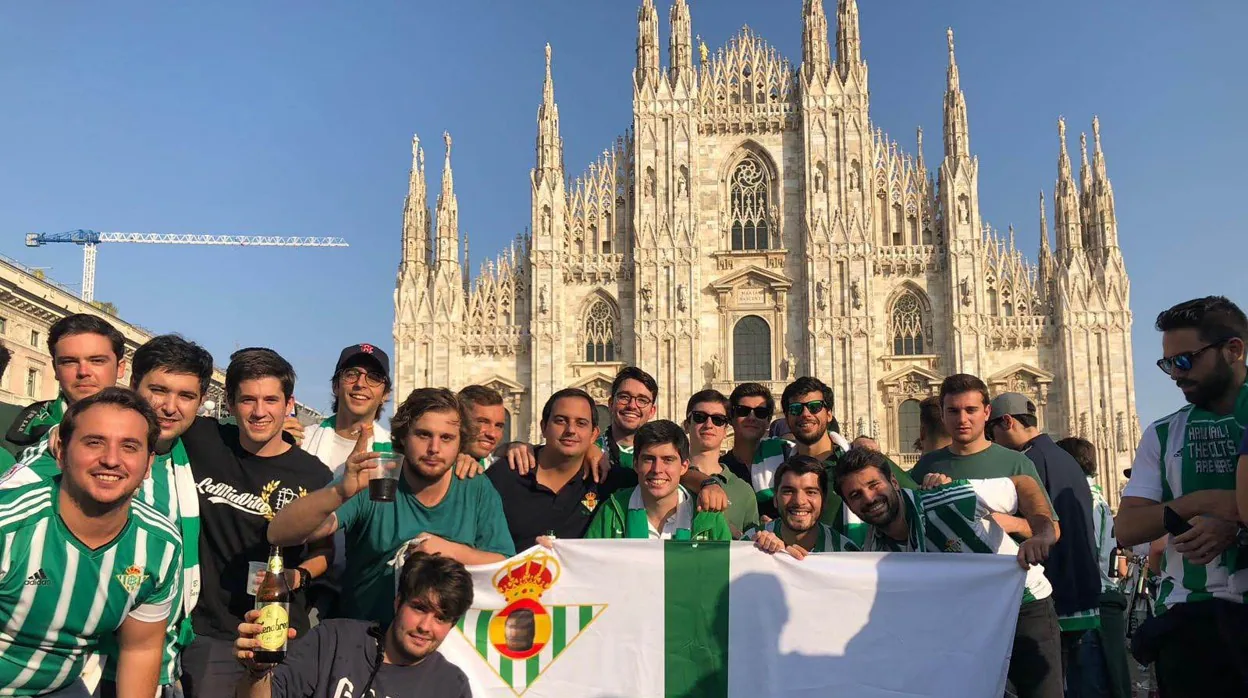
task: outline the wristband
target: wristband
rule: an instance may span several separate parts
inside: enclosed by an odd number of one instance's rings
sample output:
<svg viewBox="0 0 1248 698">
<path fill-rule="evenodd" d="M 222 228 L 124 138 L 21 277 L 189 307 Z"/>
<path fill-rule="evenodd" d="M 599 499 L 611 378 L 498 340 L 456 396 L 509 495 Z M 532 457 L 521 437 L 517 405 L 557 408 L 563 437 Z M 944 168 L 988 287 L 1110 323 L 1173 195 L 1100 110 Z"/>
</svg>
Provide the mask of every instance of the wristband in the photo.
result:
<svg viewBox="0 0 1248 698">
<path fill-rule="evenodd" d="M 298 589 L 304 589 L 311 580 L 312 576 L 308 570 L 301 566 L 294 567 L 294 569 L 298 576 Z"/>
</svg>

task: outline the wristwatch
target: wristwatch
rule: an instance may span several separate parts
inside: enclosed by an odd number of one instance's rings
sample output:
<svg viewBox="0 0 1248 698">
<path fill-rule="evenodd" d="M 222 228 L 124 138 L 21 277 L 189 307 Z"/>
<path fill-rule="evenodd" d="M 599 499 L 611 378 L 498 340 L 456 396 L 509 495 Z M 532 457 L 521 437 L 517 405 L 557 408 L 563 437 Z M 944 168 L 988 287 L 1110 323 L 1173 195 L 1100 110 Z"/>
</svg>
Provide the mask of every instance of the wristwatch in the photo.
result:
<svg viewBox="0 0 1248 698">
<path fill-rule="evenodd" d="M 312 577 L 309 571 L 305 568 L 301 566 L 298 566 L 294 568 L 298 578 L 297 588 L 302 589 L 307 586 Z"/>
<path fill-rule="evenodd" d="M 701 483 L 700 487 L 704 488 L 712 485 L 722 487 L 726 486 L 727 480 L 722 474 L 716 474 L 710 476 Z"/>
</svg>

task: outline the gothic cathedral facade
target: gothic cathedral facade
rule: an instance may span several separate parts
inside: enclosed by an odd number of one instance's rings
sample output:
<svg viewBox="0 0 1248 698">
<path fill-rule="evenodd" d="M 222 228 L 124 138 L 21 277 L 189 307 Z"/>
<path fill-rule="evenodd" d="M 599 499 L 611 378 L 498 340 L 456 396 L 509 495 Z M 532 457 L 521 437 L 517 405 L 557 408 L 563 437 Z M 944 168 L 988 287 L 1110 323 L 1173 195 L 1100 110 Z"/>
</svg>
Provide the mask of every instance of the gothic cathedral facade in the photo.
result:
<svg viewBox="0 0 1248 698">
<path fill-rule="evenodd" d="M 673 0 L 667 68 L 660 66 L 659 19 L 653 0 L 644 0 L 639 13 L 632 124 L 578 179 L 565 176 L 549 45 L 531 183 L 531 230 L 472 277 L 458 226 L 449 134 L 436 209 L 428 208 L 423 149 L 415 138 L 395 301 L 395 394 L 400 401 L 414 387 L 489 384 L 504 395 L 511 438 L 535 439 L 544 400 L 563 386 L 582 387 L 604 406 L 616 371 L 635 364 L 655 375 L 661 389 L 657 417 L 681 421 L 688 396 L 709 386 L 727 393 L 741 381 L 763 382 L 777 395 L 794 376 L 813 375 L 833 386 L 836 416 L 846 437 L 871 434 L 898 463 L 913 464 L 919 400 L 938 391 L 943 376 L 961 371 L 981 376 L 993 391 L 1022 391 L 1041 407 L 1041 427 L 1055 435 L 1081 435 L 1098 446 L 1102 485 L 1115 504 L 1139 434 L 1134 391 L 1129 282 L 1118 244 L 1114 203 L 1096 119 L 1092 161 L 1084 137 L 1078 181 L 1074 177 L 1062 120 L 1053 208 L 1055 244 L 1050 248 L 1044 195 L 1040 195 L 1040 257 L 1034 265 L 980 218 L 977 159 L 970 148 L 967 111 L 949 30 L 942 162 L 930 173 L 923 159 L 921 130 L 915 157 L 871 124 L 856 0 L 839 0 L 832 38 L 822 0 L 804 0 L 801 65 L 794 66 L 747 27 L 714 53 L 693 38 L 687 1 Z"/>
</svg>

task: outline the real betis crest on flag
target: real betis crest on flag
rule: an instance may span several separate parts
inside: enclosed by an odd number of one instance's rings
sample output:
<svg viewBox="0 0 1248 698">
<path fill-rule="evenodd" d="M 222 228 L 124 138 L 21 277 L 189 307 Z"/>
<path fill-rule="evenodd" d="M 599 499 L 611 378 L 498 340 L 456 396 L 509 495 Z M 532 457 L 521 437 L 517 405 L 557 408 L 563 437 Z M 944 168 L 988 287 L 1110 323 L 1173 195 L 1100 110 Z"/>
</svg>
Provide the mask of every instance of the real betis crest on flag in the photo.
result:
<svg viewBox="0 0 1248 698">
<path fill-rule="evenodd" d="M 1012 556 L 908 553 L 821 553 L 799 562 L 784 554 L 766 555 L 749 543 L 631 540 L 558 540 L 552 552 L 536 546 L 502 563 L 470 567 L 474 582 L 474 605 L 439 650 L 468 675 L 473 695 L 479 698 L 791 698 L 798 696 L 869 698 L 999 698 L 1004 692 L 1008 659 L 1025 575 Z"/>
<path fill-rule="evenodd" d="M 603 604 L 543 605 L 541 595 L 558 583 L 561 569 L 555 557 L 539 550 L 516 561 L 510 561 L 494 575 L 492 584 L 508 604 L 497 610 L 471 609 L 458 623 L 458 630 L 503 682 L 519 697 L 607 607 Z"/>
</svg>

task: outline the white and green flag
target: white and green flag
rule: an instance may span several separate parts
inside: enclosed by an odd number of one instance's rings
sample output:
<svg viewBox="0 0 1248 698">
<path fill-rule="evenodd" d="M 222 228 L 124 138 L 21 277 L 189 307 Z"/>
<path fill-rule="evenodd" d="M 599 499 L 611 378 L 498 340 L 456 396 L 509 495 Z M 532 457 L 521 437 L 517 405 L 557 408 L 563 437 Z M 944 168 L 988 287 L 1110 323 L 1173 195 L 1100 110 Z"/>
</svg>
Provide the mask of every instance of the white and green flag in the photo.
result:
<svg viewBox="0 0 1248 698">
<path fill-rule="evenodd" d="M 665 698 L 841 696 L 853 698 L 941 697 L 998 698 L 1004 693 L 1007 666 L 1025 576 L 1012 556 L 902 553 L 832 553 L 811 555 L 799 562 L 783 554 L 771 556 L 754 549 L 752 544 L 631 540 L 557 541 L 553 551 L 535 547 L 500 564 L 472 567 L 476 591 L 473 607 L 446 639 L 441 651 L 469 675 L 474 696 L 489 698 Z"/>
</svg>

